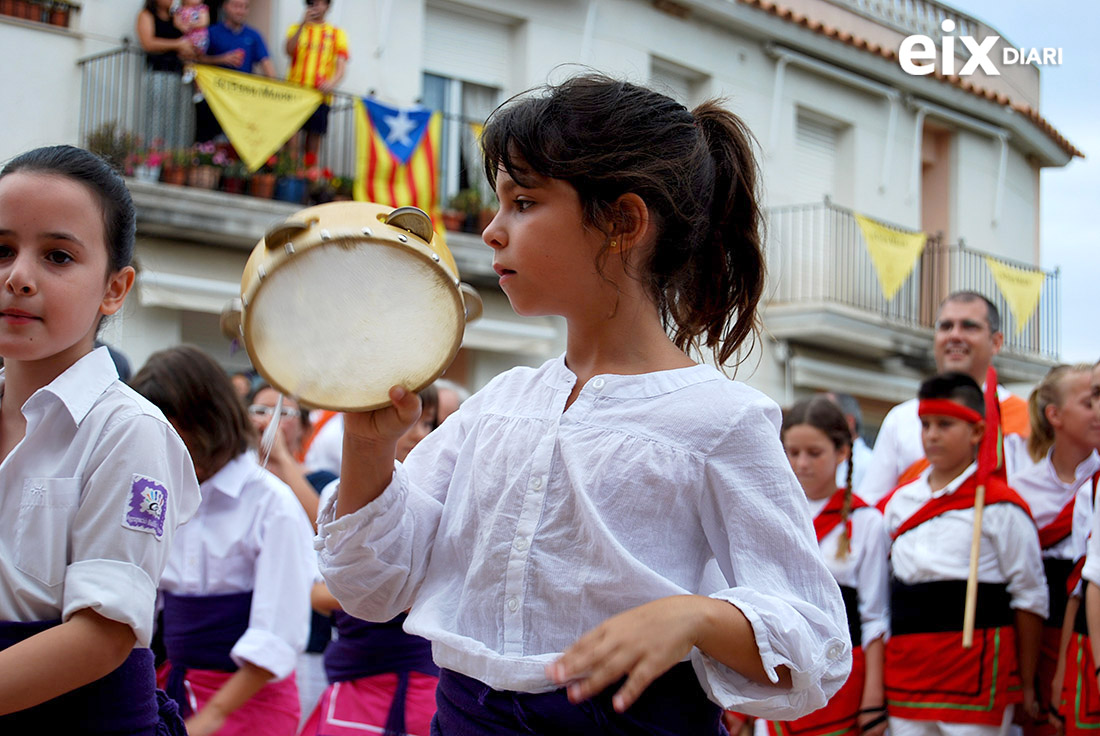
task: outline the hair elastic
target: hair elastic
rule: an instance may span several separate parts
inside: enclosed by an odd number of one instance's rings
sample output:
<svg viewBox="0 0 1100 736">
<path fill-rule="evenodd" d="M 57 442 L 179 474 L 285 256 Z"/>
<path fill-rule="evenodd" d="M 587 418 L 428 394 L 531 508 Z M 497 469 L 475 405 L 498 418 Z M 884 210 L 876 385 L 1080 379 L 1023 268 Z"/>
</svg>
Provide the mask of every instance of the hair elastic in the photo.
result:
<svg viewBox="0 0 1100 736">
<path fill-rule="evenodd" d="M 952 417 L 971 423 L 982 421 L 983 417 L 976 411 L 949 399 L 921 399 L 918 405 L 918 416 L 923 417 L 927 415 L 936 415 Z"/>
</svg>

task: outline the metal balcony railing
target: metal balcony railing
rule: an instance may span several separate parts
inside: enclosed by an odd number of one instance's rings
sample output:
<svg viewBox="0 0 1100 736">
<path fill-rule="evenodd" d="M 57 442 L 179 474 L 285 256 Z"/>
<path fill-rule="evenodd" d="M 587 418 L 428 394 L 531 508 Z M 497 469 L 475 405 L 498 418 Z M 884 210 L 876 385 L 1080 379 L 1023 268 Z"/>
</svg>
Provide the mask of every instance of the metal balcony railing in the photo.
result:
<svg viewBox="0 0 1100 736">
<path fill-rule="evenodd" d="M 863 311 L 901 327 L 931 330 L 939 303 L 952 291 L 972 290 L 989 298 L 1001 310 L 1006 351 L 1023 356 L 1057 360 L 1060 347 L 1060 281 L 1058 271 L 1047 271 L 968 248 L 961 244 L 943 244 L 931 237 L 914 269 L 892 299 L 885 299 L 859 226 L 850 211 L 828 203 L 770 208 L 768 212 L 767 255 L 769 274 L 769 299 L 772 304 L 837 304 Z M 1044 280 L 1039 304 L 1023 330 L 1017 333 L 1015 322 L 986 262 L 987 257 L 1025 270 L 1043 272 Z"/>
<path fill-rule="evenodd" d="M 184 83 L 180 74 L 152 71 L 147 68 L 144 53 L 139 47 L 127 46 L 84 58 L 78 62 L 81 73 L 81 93 L 79 127 L 80 139 L 85 146 L 94 138 L 102 148 L 104 137 L 112 139 L 118 157 L 155 145 L 168 151 L 189 149 L 194 143 L 196 89 L 193 83 Z M 349 180 L 355 178 L 357 153 L 355 115 L 355 96 L 336 92 L 331 105 L 327 135 L 322 139 L 317 166 L 331 171 L 334 177 Z M 469 123 L 479 122 L 455 116 L 444 116 L 440 160 L 441 170 L 436 178 L 441 183 L 448 180 L 446 169 L 448 162 L 457 158 L 447 155 L 447 146 L 458 145 L 464 150 L 477 150 L 474 128 Z"/>
</svg>

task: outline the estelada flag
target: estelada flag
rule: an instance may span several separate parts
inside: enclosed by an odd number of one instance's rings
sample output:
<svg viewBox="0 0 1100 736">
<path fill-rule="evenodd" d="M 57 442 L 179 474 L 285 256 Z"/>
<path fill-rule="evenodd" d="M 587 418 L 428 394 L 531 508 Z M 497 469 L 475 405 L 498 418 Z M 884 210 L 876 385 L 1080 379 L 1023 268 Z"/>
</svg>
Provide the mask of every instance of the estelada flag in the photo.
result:
<svg viewBox="0 0 1100 736">
<path fill-rule="evenodd" d="M 431 215 L 438 239 L 444 238 L 438 196 L 439 153 L 442 125 L 442 113 L 419 106 L 404 108 L 391 107 L 369 97 L 356 100 L 357 165 L 354 199 L 394 206 L 416 206 Z"/>
<path fill-rule="evenodd" d="M 293 135 L 321 104 L 322 94 L 316 90 L 290 83 L 219 67 L 199 64 L 195 65 L 196 81 L 215 117 L 249 171 L 256 171 Z"/>
<path fill-rule="evenodd" d="M 985 390 L 985 430 L 978 450 L 976 477 L 978 485 L 984 485 L 989 477 L 996 477 L 1003 481 L 1007 481 L 1007 474 L 1004 460 L 1003 439 L 1003 430 L 1001 426 L 1000 405 L 997 393 L 997 372 L 991 364 L 987 372 Z"/>
</svg>

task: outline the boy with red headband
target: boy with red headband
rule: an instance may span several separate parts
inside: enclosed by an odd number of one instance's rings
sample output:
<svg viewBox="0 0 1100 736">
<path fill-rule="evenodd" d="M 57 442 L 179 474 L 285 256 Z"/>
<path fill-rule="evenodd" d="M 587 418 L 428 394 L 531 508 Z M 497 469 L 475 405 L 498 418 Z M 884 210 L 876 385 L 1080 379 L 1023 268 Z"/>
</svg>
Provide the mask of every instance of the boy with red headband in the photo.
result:
<svg viewBox="0 0 1100 736">
<path fill-rule="evenodd" d="M 983 393 L 971 376 L 946 372 L 922 383 L 918 395 L 923 449 L 930 465 L 917 479 L 897 489 L 884 509 L 886 529 L 892 538 L 891 556 L 894 573 L 891 595 L 891 638 L 886 647 L 885 686 L 892 736 L 994 736 L 1011 721 L 1016 703 L 1032 714 L 1036 709 L 1034 682 L 1041 626 L 1049 607 L 1037 531 L 1026 503 L 996 473 L 984 480 L 985 501 L 978 561 L 978 593 L 973 647 L 962 648 L 963 616 L 978 485 L 976 455 L 986 427 Z"/>
</svg>

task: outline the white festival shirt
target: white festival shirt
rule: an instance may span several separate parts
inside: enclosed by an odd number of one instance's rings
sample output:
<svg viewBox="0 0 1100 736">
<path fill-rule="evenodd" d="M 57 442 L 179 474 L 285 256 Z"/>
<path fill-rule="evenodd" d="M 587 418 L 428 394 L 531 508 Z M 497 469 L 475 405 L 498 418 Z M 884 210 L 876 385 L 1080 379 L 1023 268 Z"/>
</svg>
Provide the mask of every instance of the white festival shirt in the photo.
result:
<svg viewBox="0 0 1100 736">
<path fill-rule="evenodd" d="M 180 528 L 161 582 L 161 589 L 177 595 L 194 596 L 220 595 L 253 591 L 248 628 L 229 653 L 238 666 L 246 661 L 271 672 L 280 680 L 294 671 L 298 654 L 306 649 L 310 620 L 310 593 L 316 573 L 316 557 L 311 544 L 312 530 L 308 517 L 288 485 L 259 466 L 254 452 L 243 452 L 201 484 L 202 502 L 193 520 Z"/>
<path fill-rule="evenodd" d="M 839 584 L 857 590 L 861 625 L 861 646 L 865 647 L 879 637 L 885 637 L 889 631 L 890 614 L 889 603 L 889 580 L 890 574 L 888 556 L 891 542 L 885 532 L 882 514 L 873 507 L 862 507 L 852 511 L 849 517 L 851 524 L 851 535 L 848 554 L 839 558 L 837 553 L 844 525 L 839 523 L 819 543 L 824 562 Z M 828 502 L 828 498 L 808 501 L 810 512 L 815 518 Z"/>
<path fill-rule="evenodd" d="M 1091 486 L 1088 482 L 1096 471 L 1100 469 L 1100 457 L 1095 450 L 1076 467 L 1074 481 L 1067 483 L 1060 479 L 1051 462 L 1052 448 L 1042 460 L 1009 478 L 1009 484 L 1028 504 L 1037 525 L 1040 529 L 1050 524 L 1070 501 L 1077 498 L 1080 490 L 1087 485 L 1091 495 Z M 1044 551 L 1042 556 L 1058 559 L 1076 560 L 1080 553 L 1075 547 L 1072 535 Z M 1077 500 L 1074 501 L 1074 518 L 1077 513 Z M 1091 510 L 1091 497 L 1085 501 Z"/>
<path fill-rule="evenodd" d="M 106 347 L 99 347 L 80 359 L 45 387 L 36 391 L 21 408 L 26 420 L 26 435 L 0 465 L 0 620 L 25 622 L 70 619 L 75 612 L 89 607 L 106 618 L 130 625 L 139 647 L 148 647 L 152 635 L 157 587 L 178 526 L 192 516 L 199 503 L 199 489 L 188 450 L 158 408 L 121 382 Z M 5 378 L 0 371 L 0 392 Z"/>
<path fill-rule="evenodd" d="M 823 705 L 846 679 L 852 664 L 840 591 L 821 559 L 803 494 L 778 441 L 779 410 L 768 398 L 704 365 L 640 375 L 595 375 L 565 410 L 576 376 L 559 356 L 538 368 L 516 368 L 497 377 L 414 449 L 380 497 L 355 513 L 334 520 L 335 500 L 322 507 L 317 545 L 327 585 L 350 615 L 382 622 L 411 607 L 405 630 L 432 640 L 435 662 L 504 691 L 543 692 L 555 689 L 543 668 L 586 632 L 617 613 L 663 597 L 703 591 L 736 605 L 751 623 L 765 670 L 775 682 L 777 666 L 790 667 L 794 688 L 787 690 L 755 683 L 696 650 L 689 655 L 704 691 L 719 705 L 767 718 L 797 717 Z M 707 571 L 714 559 L 729 587 L 715 592 Z"/>
<path fill-rule="evenodd" d="M 981 543 L 979 548 L 978 581 L 984 583 L 1005 583 L 1014 610 L 1030 611 L 1045 620 L 1048 615 L 1048 593 L 1035 523 L 1025 510 L 1014 504 L 1006 502 L 986 505 L 983 510 Z M 974 517 L 973 508 L 948 510 L 893 539 L 891 561 L 894 574 L 902 583 L 909 584 L 948 580 L 966 580 L 968 576 Z M 917 479 L 897 490 L 884 509 L 885 529 L 890 535 L 931 499 L 954 493 L 976 469 L 975 463 L 943 488 L 933 493 L 927 481 L 932 469 L 926 469 Z"/>
</svg>

